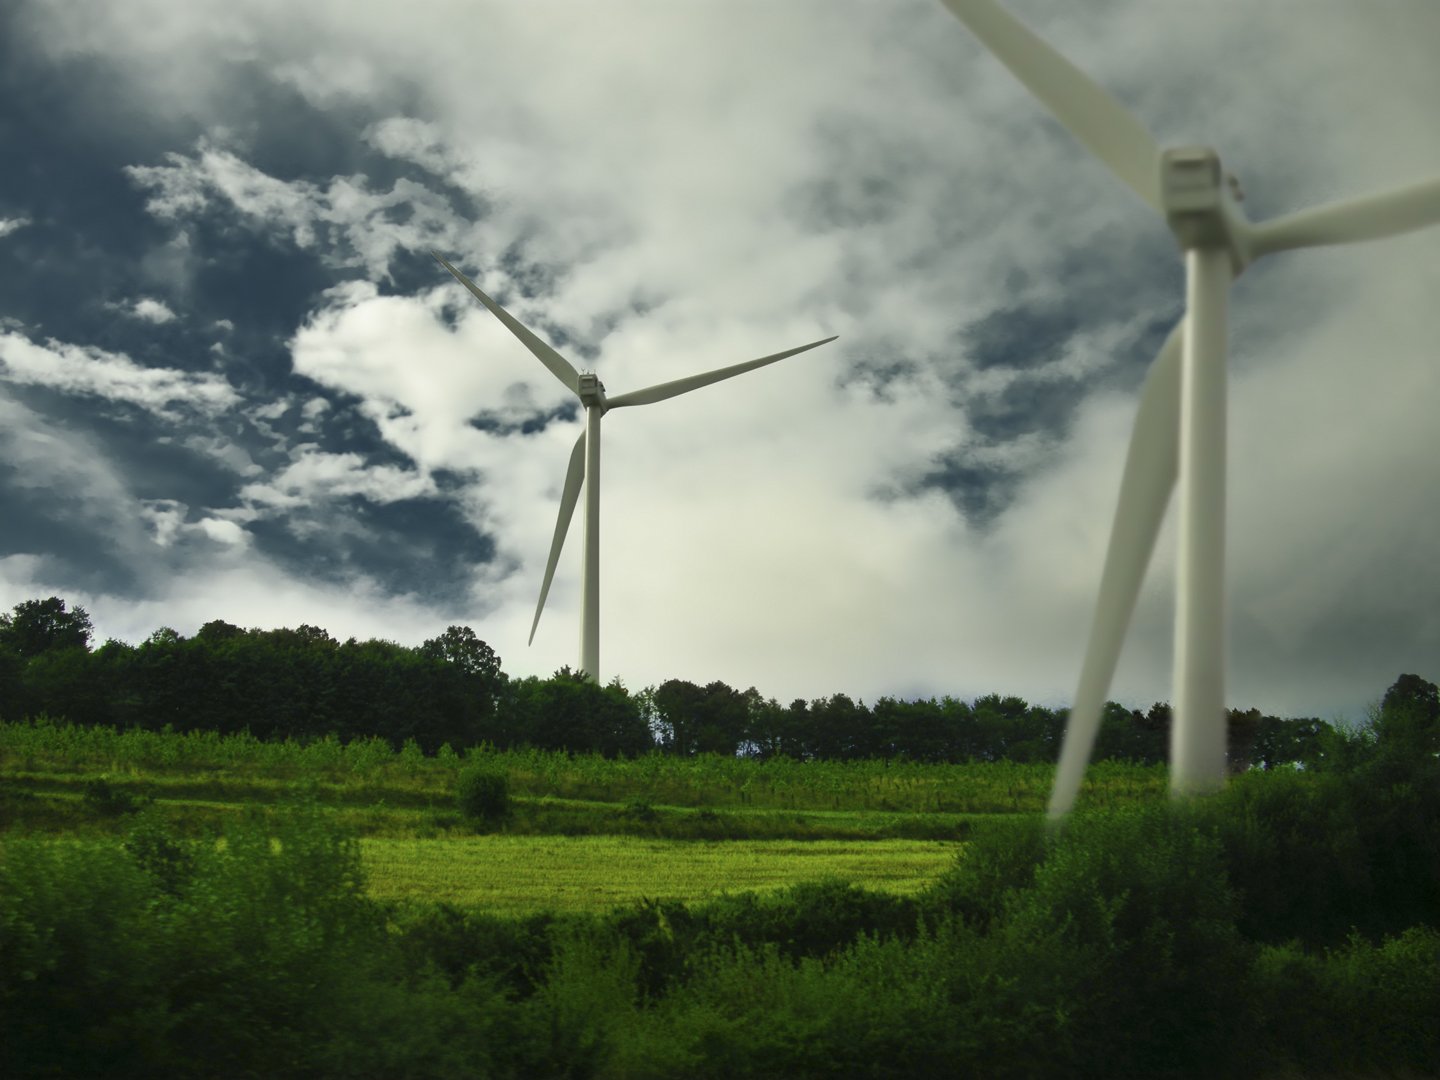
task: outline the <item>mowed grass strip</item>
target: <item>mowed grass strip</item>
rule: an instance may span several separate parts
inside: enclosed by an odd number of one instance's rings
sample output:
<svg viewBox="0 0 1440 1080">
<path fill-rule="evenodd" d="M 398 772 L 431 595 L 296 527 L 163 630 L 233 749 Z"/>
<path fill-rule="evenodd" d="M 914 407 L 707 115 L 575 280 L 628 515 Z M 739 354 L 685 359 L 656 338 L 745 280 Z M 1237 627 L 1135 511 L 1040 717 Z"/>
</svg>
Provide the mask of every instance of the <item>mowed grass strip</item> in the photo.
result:
<svg viewBox="0 0 1440 1080">
<path fill-rule="evenodd" d="M 724 893 L 769 889 L 834 877 L 868 888 L 908 894 L 924 888 L 952 864 L 959 846 L 950 842 L 902 840 L 860 841 L 673 841 L 611 836 L 511 836 L 497 835 L 425 840 L 370 838 L 359 841 L 370 890 L 377 898 L 449 903 L 466 908 L 513 914 L 541 912 L 599 912 L 644 898 L 698 901 Z"/>
</svg>

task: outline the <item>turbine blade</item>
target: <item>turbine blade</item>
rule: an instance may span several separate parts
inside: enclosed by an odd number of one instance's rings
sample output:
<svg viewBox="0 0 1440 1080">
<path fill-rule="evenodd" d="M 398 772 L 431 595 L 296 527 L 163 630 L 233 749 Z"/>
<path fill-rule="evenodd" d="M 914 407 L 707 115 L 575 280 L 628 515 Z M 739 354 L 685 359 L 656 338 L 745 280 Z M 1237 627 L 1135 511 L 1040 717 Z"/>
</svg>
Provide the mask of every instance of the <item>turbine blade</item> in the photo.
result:
<svg viewBox="0 0 1440 1080">
<path fill-rule="evenodd" d="M 628 406 L 650 404 L 680 395 L 778 361 L 835 340 L 837 335 L 822 340 L 750 361 L 629 392 L 607 400 L 606 409 Z"/>
<path fill-rule="evenodd" d="M 942 0 L 967 27 L 1073 135 L 1157 212 L 1163 213 L 1159 173 L 1160 148 L 1147 130 L 1112 96 L 993 0 Z"/>
<path fill-rule="evenodd" d="M 1252 250 L 1256 256 L 1302 247 L 1350 243 L 1376 239 L 1440 224 L 1440 177 L 1398 189 L 1313 208 L 1275 219 L 1255 226 L 1252 236 Z"/>
<path fill-rule="evenodd" d="M 1097 734 L 1101 716 L 1129 622 L 1178 473 L 1182 321 L 1172 330 L 1147 376 L 1128 450 L 1096 607 L 1074 704 L 1070 712 L 1049 807 L 1051 817 L 1066 814 L 1074 804 Z"/>
<path fill-rule="evenodd" d="M 535 614 L 527 644 L 533 644 L 533 640 L 578 499 L 585 474 L 585 443 L 586 435 L 582 432 L 573 449 L 565 480 L 554 534 Z"/>
<path fill-rule="evenodd" d="M 574 393 L 579 394 L 579 376 L 577 370 L 562 356 L 533 333 L 475 285 L 472 281 L 437 252 L 432 251 L 432 255 L 463 285 L 489 309 L 556 377 Z"/>
</svg>

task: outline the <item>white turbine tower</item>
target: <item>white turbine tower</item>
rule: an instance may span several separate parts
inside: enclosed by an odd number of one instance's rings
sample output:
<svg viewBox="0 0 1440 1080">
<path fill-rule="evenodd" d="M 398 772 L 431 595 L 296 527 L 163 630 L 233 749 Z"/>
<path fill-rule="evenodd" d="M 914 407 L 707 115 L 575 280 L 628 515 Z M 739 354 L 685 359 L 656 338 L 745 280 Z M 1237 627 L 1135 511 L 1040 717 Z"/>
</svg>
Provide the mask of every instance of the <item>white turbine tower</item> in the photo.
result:
<svg viewBox="0 0 1440 1080">
<path fill-rule="evenodd" d="M 764 357 L 607 398 L 597 375 L 579 372 L 566 359 L 532 333 L 437 252 L 431 254 L 486 307 L 579 399 L 586 412 L 585 428 L 574 446 L 564 483 L 558 517 L 529 639 L 533 640 L 581 488 L 585 487 L 584 546 L 579 670 L 592 680 L 599 683 L 599 554 L 600 420 L 609 409 L 659 402 L 759 368 L 835 340 L 834 336 Z"/>
<path fill-rule="evenodd" d="M 1440 223 L 1440 178 L 1253 224 L 1241 212 L 1239 188 L 1211 148 L 1191 147 L 1162 151 L 1149 134 L 1118 102 L 993 0 L 942 0 L 968 28 L 1082 144 L 1167 221 L 1183 250 L 1187 280 L 1186 314 L 1165 343 L 1146 380 L 1128 451 L 1094 619 L 1049 808 L 1053 816 L 1071 809 L 1089 757 L 1125 633 L 1177 475 L 1180 494 L 1171 788 L 1176 795 L 1212 790 L 1224 784 L 1226 748 L 1223 639 L 1226 309 L 1230 282 L 1258 257 L 1296 248 L 1372 240 Z"/>
</svg>

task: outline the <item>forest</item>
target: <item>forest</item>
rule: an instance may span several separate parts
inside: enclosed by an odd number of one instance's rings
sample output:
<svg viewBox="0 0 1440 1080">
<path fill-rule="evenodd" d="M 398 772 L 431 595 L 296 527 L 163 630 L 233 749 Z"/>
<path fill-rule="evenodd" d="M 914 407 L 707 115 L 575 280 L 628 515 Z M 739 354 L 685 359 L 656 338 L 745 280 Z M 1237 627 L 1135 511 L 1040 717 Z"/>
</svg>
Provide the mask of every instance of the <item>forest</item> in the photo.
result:
<svg viewBox="0 0 1440 1080">
<path fill-rule="evenodd" d="M 92 649 L 89 613 L 52 597 L 23 602 L 0 618 L 0 717 L 61 716 L 82 725 L 251 733 L 260 738 L 379 737 L 397 747 L 412 738 L 429 754 L 443 745 L 519 747 L 631 756 L 655 751 L 689 757 L 700 753 L 820 760 L 904 759 L 924 762 L 1055 761 L 1067 711 L 1029 704 L 1019 697 L 992 693 L 970 702 L 953 699 L 900 700 L 884 696 L 868 706 L 843 694 L 783 705 L 755 690 L 675 679 L 632 693 L 617 681 L 600 687 L 565 669 L 548 678 L 508 678 L 493 650 L 469 627 L 452 626 L 415 649 L 380 640 L 338 642 L 321 628 L 244 629 L 215 619 L 188 638 L 162 627 L 137 646 L 111 640 Z M 1229 757 L 1236 769 L 1307 761 L 1319 752 L 1327 723 L 1315 718 L 1277 718 L 1252 709 L 1228 711 Z M 1095 758 L 1160 764 L 1167 753 L 1171 710 L 1161 702 L 1144 711 L 1110 703 L 1103 717 Z"/>
<path fill-rule="evenodd" d="M 634 694 L 574 678 L 508 680 L 476 635 L 458 626 L 417 648 L 334 641 L 320 631 L 208 627 L 189 640 L 164 630 L 140 645 L 91 644 L 88 615 L 51 597 L 0 618 L 0 1075 L 20 1077 L 996 1077 L 1440 1077 L 1440 687 L 1416 674 L 1399 675 L 1358 728 L 1231 713 L 1232 778 L 1222 793 L 1178 802 L 1167 799 L 1163 750 L 1150 743 L 1165 711 L 1109 711 L 1109 758 L 1090 769 L 1077 812 L 1058 826 L 1043 818 L 1059 714 L 1000 696 L 972 702 L 848 703 L 841 735 L 810 726 L 836 699 L 778 707 L 755 693 L 672 681 Z M 344 681 L 364 677 L 374 706 L 354 728 Z M 254 698 L 228 705 L 207 681 Z"/>
</svg>

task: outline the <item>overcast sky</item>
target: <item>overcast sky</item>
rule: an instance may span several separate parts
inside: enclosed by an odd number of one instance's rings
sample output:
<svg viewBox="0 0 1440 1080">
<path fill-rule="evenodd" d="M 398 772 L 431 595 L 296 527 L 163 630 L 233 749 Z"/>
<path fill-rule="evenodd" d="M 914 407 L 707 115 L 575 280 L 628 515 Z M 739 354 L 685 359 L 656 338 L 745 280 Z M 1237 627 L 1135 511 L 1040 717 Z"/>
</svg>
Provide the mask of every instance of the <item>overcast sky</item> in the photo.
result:
<svg viewBox="0 0 1440 1080">
<path fill-rule="evenodd" d="M 582 421 L 567 391 L 427 255 L 438 248 L 579 367 L 599 373 L 611 395 L 838 334 L 840 341 L 679 399 L 609 414 L 604 423 L 601 667 L 634 690 L 675 676 L 792 697 L 1013 693 L 1044 704 L 1067 704 L 1080 666 L 1140 379 L 1182 306 L 1181 258 L 1164 223 L 1063 133 L 936 0 L 485 2 L 481 0 L 11 0 L 0 17 L 0 608 L 53 593 L 88 608 L 99 634 L 137 643 L 163 624 L 188 634 L 210 619 L 418 644 L 453 623 L 472 625 L 513 675 L 548 674 L 578 658 L 580 521 L 575 522 L 533 646 L 526 645 L 567 461 Z M 1403 671 L 1440 678 L 1440 229 L 1397 240 L 1278 256 L 1250 268 L 1231 294 L 1228 701 L 1286 715 L 1356 716 Z M 1164 144 L 1205 142 L 1220 150 L 1256 219 L 1440 173 L 1440 6 L 1430 0 L 1010 0 L 1011 8 L 1124 101 Z M 1163 533 L 1111 697 L 1138 707 L 1170 699 L 1174 522 Z"/>
</svg>

